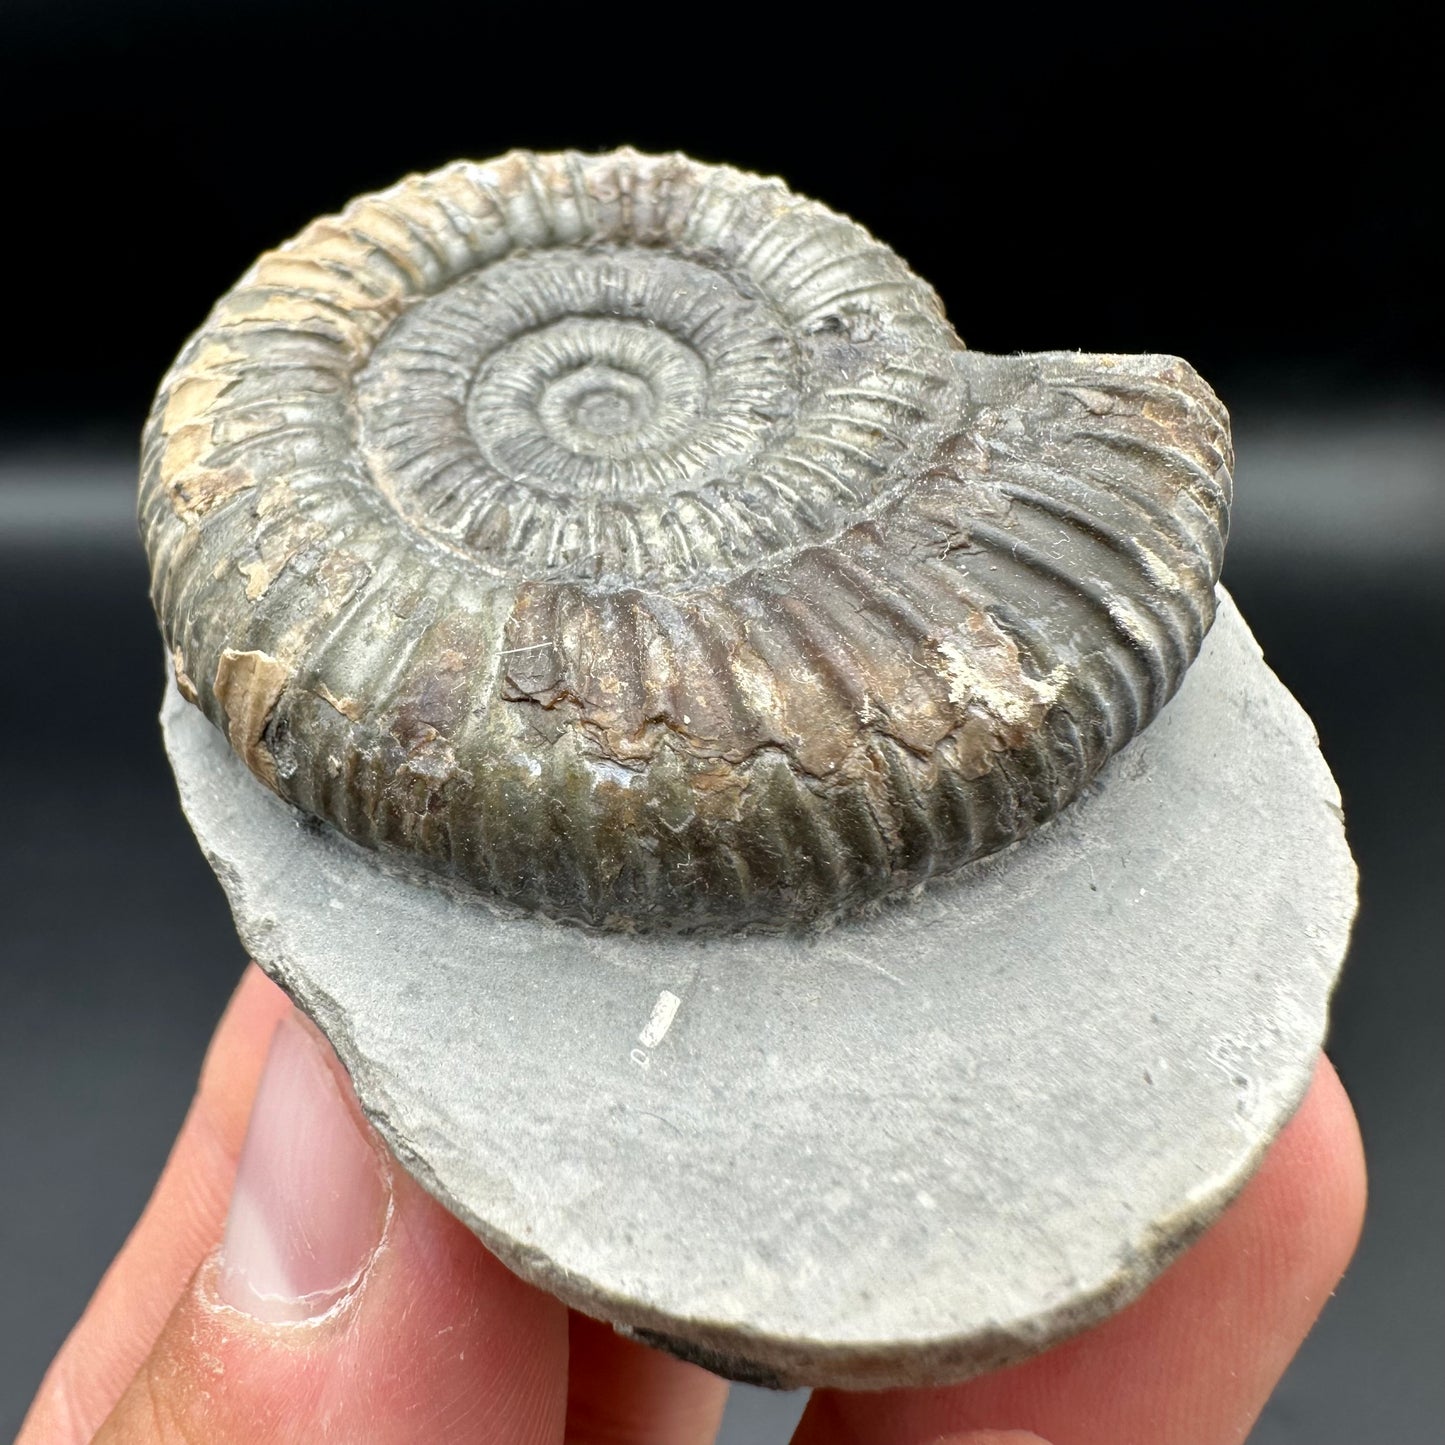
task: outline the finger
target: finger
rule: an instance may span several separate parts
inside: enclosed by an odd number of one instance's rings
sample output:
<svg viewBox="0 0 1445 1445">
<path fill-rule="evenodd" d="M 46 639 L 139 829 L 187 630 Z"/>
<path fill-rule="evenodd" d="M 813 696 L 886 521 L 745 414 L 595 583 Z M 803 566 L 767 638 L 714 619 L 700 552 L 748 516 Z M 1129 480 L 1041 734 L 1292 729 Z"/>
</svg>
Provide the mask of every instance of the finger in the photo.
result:
<svg viewBox="0 0 1445 1445">
<path fill-rule="evenodd" d="M 205 1060 L 196 1095 L 148 1205 L 44 1379 L 16 1445 L 86 1445 L 134 1375 L 197 1266 L 220 1239 L 235 1168 L 272 1030 L 291 1007 L 284 993 L 251 964 L 245 972 L 220 1023 Z"/>
<path fill-rule="evenodd" d="M 366 1441 L 370 1445 L 460 1445 L 482 1439 L 500 1445 L 553 1445 L 561 1439 L 565 1409 L 568 1316 L 563 1306 L 517 1279 L 392 1162 L 363 1122 L 338 1064 L 316 1031 L 291 1012 L 277 1024 L 238 1165 L 222 1246 L 201 1264 L 96 1439 L 96 1445 L 310 1445 L 321 1440 Z"/>
<path fill-rule="evenodd" d="M 984 1430 L 941 1437 L 930 1445 L 1050 1445 L 1032 1432 L 1008 1430 L 1004 1431 Z"/>
<path fill-rule="evenodd" d="M 1026 1363 L 953 1388 L 868 1394 L 817 1391 L 794 1438 L 796 1445 L 916 1445 L 972 1430 L 1027 1429 L 1058 1445 L 1228 1445 L 1242 1440 L 1349 1262 L 1359 1235 L 1366 1193 L 1363 1157 L 1353 1111 L 1331 1066 L 1322 1058 L 1307 1099 L 1270 1151 L 1256 1176 L 1218 1222 L 1133 1305 L 1088 1332 Z"/>
<path fill-rule="evenodd" d="M 566 1435 L 567 1445 L 710 1445 L 718 1433 L 729 1385 L 711 1373 L 622 1337 L 605 1324 L 573 1313 L 570 1329 L 571 1357 Z"/>
</svg>

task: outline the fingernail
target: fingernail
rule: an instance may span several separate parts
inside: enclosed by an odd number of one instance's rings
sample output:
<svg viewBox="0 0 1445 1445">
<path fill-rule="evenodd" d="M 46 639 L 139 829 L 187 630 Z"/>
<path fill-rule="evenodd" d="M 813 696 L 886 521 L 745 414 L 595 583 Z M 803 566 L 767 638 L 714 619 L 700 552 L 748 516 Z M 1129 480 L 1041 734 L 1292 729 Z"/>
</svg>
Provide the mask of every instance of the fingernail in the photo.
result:
<svg viewBox="0 0 1445 1445">
<path fill-rule="evenodd" d="M 357 1285 L 380 1242 L 390 1190 L 380 1159 L 343 1092 L 339 1071 L 294 1011 L 277 1025 L 258 1087 L 236 1175 L 221 1253 L 217 1290 L 224 1302 L 265 1323 L 300 1322 L 324 1314 Z"/>
</svg>

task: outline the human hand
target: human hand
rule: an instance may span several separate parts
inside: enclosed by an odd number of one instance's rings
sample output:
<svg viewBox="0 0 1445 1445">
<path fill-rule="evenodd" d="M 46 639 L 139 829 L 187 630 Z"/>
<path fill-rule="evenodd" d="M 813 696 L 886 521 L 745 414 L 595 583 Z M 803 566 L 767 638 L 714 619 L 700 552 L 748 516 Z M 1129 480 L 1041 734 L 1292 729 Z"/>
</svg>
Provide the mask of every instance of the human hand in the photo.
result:
<svg viewBox="0 0 1445 1445">
<path fill-rule="evenodd" d="M 610 1445 L 700 1445 L 714 1438 L 727 1393 L 723 1380 L 622 1338 L 514 1277 L 394 1163 L 363 1121 L 335 1055 L 254 965 L 246 973 L 213 1040 L 192 1107 L 149 1204 L 45 1378 L 16 1445 L 444 1445 L 606 1442 Z M 816 1391 L 794 1445 L 1024 1445 L 1041 1437 L 1055 1445 L 1231 1445 L 1242 1440 L 1351 1257 L 1364 1211 L 1364 1165 L 1353 1113 L 1331 1066 L 1322 1058 L 1309 1095 L 1239 1199 L 1137 1302 L 1104 1323 L 1033 1360 L 953 1388 L 860 1394 Z"/>
</svg>

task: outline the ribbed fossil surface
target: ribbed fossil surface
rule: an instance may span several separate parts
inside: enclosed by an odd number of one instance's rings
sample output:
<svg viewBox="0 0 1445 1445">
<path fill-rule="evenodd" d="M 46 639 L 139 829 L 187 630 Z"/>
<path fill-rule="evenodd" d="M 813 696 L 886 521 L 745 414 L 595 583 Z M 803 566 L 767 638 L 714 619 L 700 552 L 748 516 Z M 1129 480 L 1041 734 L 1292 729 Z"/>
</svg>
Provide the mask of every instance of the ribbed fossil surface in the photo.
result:
<svg viewBox="0 0 1445 1445">
<path fill-rule="evenodd" d="M 999 358 L 965 351 L 928 286 L 860 227 L 770 181 L 722 167 L 625 151 L 603 156 L 521 154 L 453 166 L 358 201 L 261 259 L 219 303 L 165 378 L 144 438 L 141 511 L 156 604 L 179 684 L 267 786 L 362 844 L 407 853 L 508 903 L 611 928 L 787 927 L 831 916 L 1003 847 L 1060 810 L 1169 700 L 1210 624 L 1230 501 L 1228 419 L 1208 387 L 1178 359 L 1057 353 Z"/>
</svg>

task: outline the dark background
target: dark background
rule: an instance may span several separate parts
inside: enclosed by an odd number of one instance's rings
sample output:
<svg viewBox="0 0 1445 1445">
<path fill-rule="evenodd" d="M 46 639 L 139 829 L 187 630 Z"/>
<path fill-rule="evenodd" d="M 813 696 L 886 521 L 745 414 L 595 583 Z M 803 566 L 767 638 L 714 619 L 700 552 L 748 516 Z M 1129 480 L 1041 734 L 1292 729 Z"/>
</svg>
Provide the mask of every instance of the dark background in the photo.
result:
<svg viewBox="0 0 1445 1445">
<path fill-rule="evenodd" d="M 772 173 L 864 222 L 936 285 L 966 340 L 980 350 L 1168 351 L 1191 359 L 1236 417 L 1239 500 L 1226 577 L 1276 668 L 1311 712 L 1341 783 L 1363 881 L 1357 940 L 1337 1002 L 1331 1051 L 1359 1109 L 1373 1171 L 1371 1214 L 1358 1260 L 1252 1437 L 1254 1445 L 1436 1445 L 1445 1435 L 1445 1153 L 1445 970 L 1441 966 L 1445 439 L 1439 280 L 1426 265 L 1426 195 L 1439 189 L 1439 78 L 1419 7 L 1076 7 L 1066 19 L 1024 5 L 930 21 L 901 7 L 827 12 L 784 36 L 768 10 L 594 6 L 583 19 L 538 7 L 140 1 L 121 5 L 5 0 L 0 6 L 0 261 L 5 303 L 0 373 L 0 1248 L 0 1437 L 14 1430 L 42 1371 L 139 1209 L 180 1120 L 207 1036 L 243 961 L 220 894 L 180 818 L 154 721 L 162 670 L 131 513 L 136 436 L 162 369 L 253 256 L 354 195 L 460 156 L 486 157 L 516 146 L 675 149 Z M 724 1433 L 731 1445 L 782 1439 L 799 1402 L 739 1393 Z"/>
</svg>

